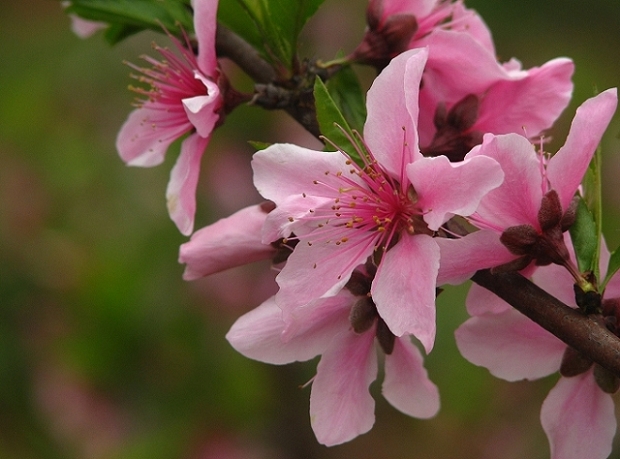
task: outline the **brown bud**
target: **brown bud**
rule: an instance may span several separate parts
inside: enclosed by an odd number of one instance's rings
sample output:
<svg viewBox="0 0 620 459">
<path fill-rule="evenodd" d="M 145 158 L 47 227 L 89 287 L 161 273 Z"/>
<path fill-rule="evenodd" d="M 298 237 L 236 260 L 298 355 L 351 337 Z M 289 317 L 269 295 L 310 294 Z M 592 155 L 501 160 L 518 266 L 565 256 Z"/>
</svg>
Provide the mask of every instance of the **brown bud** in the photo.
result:
<svg viewBox="0 0 620 459">
<path fill-rule="evenodd" d="M 458 132 L 463 132 L 472 127 L 478 119 L 480 100 L 475 94 L 468 94 L 454 105 L 451 109 L 447 117 L 448 124 L 454 127 Z"/>
<path fill-rule="evenodd" d="M 540 236 L 534 227 L 526 224 L 524 225 L 519 225 L 510 227 L 505 230 L 500 237 L 502 244 L 507 247 L 510 252 L 516 255 L 528 255 L 533 247 L 538 241 Z"/>
<path fill-rule="evenodd" d="M 386 355 L 390 355 L 393 351 L 395 343 L 396 336 L 391 332 L 385 323 L 383 319 L 379 318 L 377 323 L 376 336 L 380 346 Z"/>
<path fill-rule="evenodd" d="M 358 271 L 354 271 L 351 276 L 349 280 L 345 286 L 353 295 L 360 296 L 366 296 L 370 292 L 371 284 L 371 278 L 362 273 Z"/>
<path fill-rule="evenodd" d="M 576 284 L 574 284 L 573 289 L 574 289 L 575 297 L 576 302 L 580 309 L 586 314 L 600 314 L 602 311 L 602 298 L 600 293 L 595 291 L 591 291 L 585 292 Z"/>
<path fill-rule="evenodd" d="M 557 192 L 552 189 L 545 194 L 542 199 L 540 208 L 537 217 L 543 231 L 543 232 L 559 225 L 562 219 L 563 215 L 561 204 Z"/>
<path fill-rule="evenodd" d="M 575 195 L 571 201 L 568 208 L 564 214 L 560 223 L 562 231 L 563 232 L 567 231 L 574 223 L 576 219 L 577 209 L 579 202 L 579 196 Z"/>
<path fill-rule="evenodd" d="M 594 377 L 596 382 L 600 389 L 607 393 L 612 394 L 616 393 L 620 387 L 620 378 L 605 368 L 595 363 L 594 370 Z"/>
<path fill-rule="evenodd" d="M 370 297 L 364 296 L 359 299 L 352 307 L 349 316 L 349 320 L 355 332 L 359 334 L 369 330 L 378 316 L 374 303 Z"/>
<path fill-rule="evenodd" d="M 563 356 L 560 368 L 560 374 L 565 377 L 569 377 L 576 376 L 585 372 L 591 367 L 593 362 L 575 349 L 571 347 L 567 347 Z"/>
</svg>

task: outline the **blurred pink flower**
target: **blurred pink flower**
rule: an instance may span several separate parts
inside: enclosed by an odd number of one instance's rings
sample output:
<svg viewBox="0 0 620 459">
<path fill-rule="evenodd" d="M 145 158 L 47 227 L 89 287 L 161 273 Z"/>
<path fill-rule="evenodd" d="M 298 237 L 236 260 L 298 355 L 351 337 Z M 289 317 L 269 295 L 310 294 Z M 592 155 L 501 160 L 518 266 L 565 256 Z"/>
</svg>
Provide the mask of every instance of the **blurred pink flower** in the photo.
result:
<svg viewBox="0 0 620 459">
<path fill-rule="evenodd" d="M 370 279 L 357 270 L 356 285 L 343 290 L 334 296 L 316 300 L 287 314 L 282 311 L 272 298 L 238 319 L 226 336 L 235 349 L 247 357 L 273 364 L 281 364 L 312 359 L 317 355 L 322 355 L 312 385 L 310 401 L 310 414 L 312 427 L 319 442 L 331 446 L 348 441 L 370 430 L 374 422 L 374 401 L 367 389 L 377 376 L 377 355 L 374 348 L 375 336 L 385 355 L 385 377 L 382 387 L 383 396 L 396 408 L 406 414 L 420 418 L 434 417 L 439 408 L 439 397 L 437 388 L 428 378 L 420 351 L 414 346 L 408 336 L 397 338 L 389 332 L 383 320 L 379 317 L 372 301 L 369 297 Z"/>
<path fill-rule="evenodd" d="M 71 21 L 71 29 L 75 35 L 81 38 L 87 38 L 89 37 L 98 31 L 107 27 L 109 25 L 103 22 L 87 20 L 80 17 L 74 14 L 68 14 Z M 71 5 L 71 1 L 61 1 L 61 5 L 64 9 Z"/>
<path fill-rule="evenodd" d="M 473 158 L 483 156 L 491 157 L 500 164 L 506 176 L 503 183 L 483 197 L 475 213 L 469 217 L 470 222 L 482 229 L 459 239 L 443 239 L 437 240 L 442 252 L 450 255 L 440 267 L 439 283 L 461 283 L 478 269 L 494 267 L 516 260 L 525 267 L 535 256 L 538 264 L 558 263 L 558 258 L 566 259 L 566 253 L 551 253 L 555 250 L 564 251 L 562 239 L 567 212 L 599 142 L 616 108 L 617 102 L 617 91 L 614 87 L 583 103 L 577 110 L 564 146 L 547 161 L 536 152 L 534 146 L 524 137 L 515 134 L 497 135 L 485 134 L 483 144 L 474 148 L 468 155 Z M 462 269 L 464 263 L 476 268 L 464 277 Z M 544 251 L 542 246 L 553 249 Z"/>
<path fill-rule="evenodd" d="M 551 459 L 604 459 L 610 454 L 612 442 L 616 429 L 616 422 L 613 400 L 605 383 L 599 388 L 597 371 L 588 360 L 581 369 L 581 358 L 577 367 L 570 360 L 566 344 L 519 312 L 492 293 L 476 285 L 472 285 L 467 301 L 467 310 L 473 316 L 457 329 L 455 334 L 458 347 L 463 356 L 472 363 L 488 368 L 494 376 L 510 381 L 538 379 L 560 370 L 564 374 L 542 404 L 541 421 L 551 446 Z M 576 307 L 572 276 L 560 266 L 551 265 L 537 269 L 531 277 L 535 283 L 571 307 Z M 608 308 L 604 308 L 603 314 L 608 314 L 616 322 L 618 298 L 620 294 L 620 275 L 614 275 L 605 290 L 603 304 L 612 299 Z M 601 270 L 604 277 L 610 253 L 605 249 L 601 256 Z"/>
<path fill-rule="evenodd" d="M 145 96 L 145 100 L 138 101 L 138 108 L 132 112 L 118 134 L 117 148 L 121 157 L 128 165 L 150 167 L 162 163 L 166 152 L 171 143 L 187 133 L 191 133 L 182 143 L 180 155 L 173 168 L 166 193 L 168 210 L 173 221 L 184 235 L 189 235 L 193 230 L 196 205 L 195 196 L 200 167 L 200 161 L 214 128 L 220 117 L 220 111 L 224 102 L 219 84 L 221 79 L 215 52 L 215 43 L 217 0 L 193 0 L 194 24 L 198 46 L 198 55 L 194 55 L 188 37 L 184 43 L 170 36 L 180 56 L 165 48 L 155 47 L 164 59 L 159 61 L 145 55 L 144 59 L 152 68 L 140 68 L 132 64 L 129 65 L 142 74 L 134 78 L 151 85 L 151 89 L 131 88 Z"/>
<path fill-rule="evenodd" d="M 274 300 L 285 310 L 294 309 L 318 298 L 333 296 L 346 284 L 355 267 L 372 257 L 379 266 L 370 291 L 380 316 L 395 335 L 412 334 L 421 341 L 428 353 L 432 349 L 435 335 L 435 299 L 436 277 L 439 266 L 439 248 L 431 234 L 454 215 L 468 215 L 474 212 L 481 197 L 502 182 L 503 174 L 494 160 L 481 156 L 453 164 L 445 157 L 423 158 L 418 149 L 417 127 L 419 83 L 427 56 L 426 48 L 407 52 L 393 59 L 374 82 L 367 96 L 368 117 L 364 128 L 365 152 L 357 151 L 365 164 L 359 167 L 345 152 L 319 152 L 288 144 L 277 144 L 256 153 L 253 160 L 255 186 L 264 197 L 276 203 L 277 208 L 268 215 L 263 232 L 263 242 L 269 242 L 292 235 L 299 241 L 277 279 L 280 289 Z"/>
</svg>

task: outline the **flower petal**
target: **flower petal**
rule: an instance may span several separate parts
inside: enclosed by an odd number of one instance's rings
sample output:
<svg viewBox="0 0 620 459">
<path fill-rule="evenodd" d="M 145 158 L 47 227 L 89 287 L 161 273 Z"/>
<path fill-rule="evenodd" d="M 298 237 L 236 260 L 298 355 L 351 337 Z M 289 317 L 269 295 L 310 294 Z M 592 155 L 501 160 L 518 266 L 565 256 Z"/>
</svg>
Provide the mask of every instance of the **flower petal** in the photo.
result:
<svg viewBox="0 0 620 459">
<path fill-rule="evenodd" d="M 424 235 L 409 235 L 403 234 L 398 243 L 384 254 L 371 287 L 371 293 L 379 314 L 392 332 L 397 336 L 411 334 L 420 340 L 428 354 L 433 348 L 436 326 L 435 298 L 436 294 L 436 280 L 439 267 L 439 248 L 432 237 Z"/>
<path fill-rule="evenodd" d="M 583 103 L 577 110 L 564 146 L 550 159 L 547 168 L 547 176 L 552 188 L 558 192 L 563 210 L 568 209 L 569 204 L 581 182 L 593 155 L 616 109 L 617 103 L 617 89 L 613 88 L 605 91 Z"/>
<path fill-rule="evenodd" d="M 427 49 L 423 48 L 404 52 L 394 58 L 375 80 L 367 94 L 367 108 L 368 114 L 364 129 L 364 139 L 371 151 L 382 167 L 395 177 L 401 177 L 404 165 L 412 162 L 419 154 L 417 129 L 419 84 L 428 53 Z"/>
<path fill-rule="evenodd" d="M 162 110 L 150 109 L 146 105 L 131 112 L 118 134 L 116 142 L 117 149 L 122 160 L 131 166 L 152 167 L 162 163 L 169 145 L 191 129 L 192 125 L 187 120 L 177 123 L 170 123 L 168 119 L 171 115 Z M 168 128 L 162 128 L 161 125 L 172 125 Z"/>
<path fill-rule="evenodd" d="M 268 214 L 261 205 L 255 205 L 243 209 L 226 218 L 220 220 L 199 230 L 192 235 L 191 240 L 180 246 L 179 262 L 187 265 L 183 276 L 184 280 L 192 280 L 234 267 L 272 257 L 275 253 L 276 249 L 270 245 L 262 243 L 260 237 L 262 226 Z"/>
<path fill-rule="evenodd" d="M 217 63 L 215 45 L 215 38 L 217 26 L 217 18 L 218 0 L 192 0 L 192 4 L 194 16 L 194 27 L 198 44 L 198 52 L 197 61 L 200 69 L 209 76 L 215 77 Z"/>
<path fill-rule="evenodd" d="M 466 306 L 468 313 L 472 316 L 479 316 L 490 313 L 493 314 L 498 314 L 512 309 L 512 306 L 500 298 L 492 292 L 476 284 L 472 283 L 466 298 Z"/>
<path fill-rule="evenodd" d="M 441 251 L 441 259 L 437 281 L 437 285 L 451 284 L 456 285 L 460 284 L 471 277 L 477 270 L 490 268 L 504 264 L 517 258 L 500 242 L 500 234 L 490 230 L 480 230 L 455 239 L 439 238 L 435 239 Z"/>
<path fill-rule="evenodd" d="M 287 327 L 283 319 L 282 311 L 276 304 L 273 297 L 259 306 L 240 317 L 233 325 L 225 337 L 233 347 L 244 356 L 260 361 L 273 364 L 284 364 L 296 361 L 306 361 L 322 353 L 329 345 L 332 339 L 338 332 L 348 329 L 348 310 L 350 306 L 350 299 L 346 298 L 331 299 L 331 303 L 319 304 L 313 310 L 313 320 L 301 331 L 285 340 L 282 335 Z"/>
<path fill-rule="evenodd" d="M 497 314 L 486 314 L 469 319 L 455 331 L 456 343 L 463 357 L 476 365 L 485 367 L 495 376 L 510 381 L 515 381 L 523 379 L 536 379 L 552 373 L 559 369 L 562 358 L 566 345 L 557 338 L 516 310 L 511 309 Z"/>
<path fill-rule="evenodd" d="M 195 78 L 201 81 L 207 89 L 207 95 L 200 95 L 189 98 L 183 99 L 182 103 L 189 120 L 196 129 L 199 135 L 206 137 L 210 136 L 219 118 L 218 110 L 220 109 L 223 103 L 218 85 L 198 72 L 194 70 Z"/>
<path fill-rule="evenodd" d="M 198 179 L 200 172 L 200 162 L 210 138 L 204 138 L 195 133 L 190 136 L 183 141 L 180 154 L 171 172 L 170 180 L 167 187 L 166 193 L 167 205 L 170 216 L 177 226 L 180 232 L 185 235 L 191 234 L 193 230 L 196 207 L 196 190 Z"/>
<path fill-rule="evenodd" d="M 313 381 L 310 402 L 310 412 L 311 424 L 318 441 L 324 445 L 331 446 L 346 442 L 361 434 L 368 432 L 374 423 L 374 401 L 367 389 L 377 376 L 377 357 L 374 348 L 374 333 L 367 332 L 360 335 L 348 331 L 340 334 L 332 342 L 331 346 L 323 355 L 317 369 L 317 374 Z"/>
<path fill-rule="evenodd" d="M 599 389 L 592 375 L 592 370 L 577 376 L 568 378 L 562 377 L 548 395 L 543 403 L 541 411 L 541 422 L 549 440 L 551 451 L 551 459 L 605 459 L 610 455 L 617 424 L 614 411 L 614 405 L 612 397 Z"/>
<path fill-rule="evenodd" d="M 420 352 L 411 342 L 407 336 L 396 339 L 392 354 L 385 356 L 385 378 L 381 388 L 384 396 L 392 406 L 404 413 L 419 418 L 429 418 L 435 416 L 439 409 L 439 393 L 437 387 L 429 380 L 427 372 L 423 365 L 423 358 Z"/>
<path fill-rule="evenodd" d="M 278 205 L 293 195 L 301 196 L 305 195 L 314 196 L 337 197 L 339 188 L 344 181 L 335 175 L 340 172 L 361 185 L 363 184 L 357 175 L 349 173 L 350 167 L 347 163 L 347 159 L 341 152 L 320 152 L 290 144 L 275 144 L 254 154 L 252 161 L 252 165 L 254 172 L 254 183 L 258 191 L 264 198 L 272 200 Z"/>
<path fill-rule="evenodd" d="M 407 165 L 407 174 L 417 193 L 419 200 L 417 204 L 422 210 L 424 219 L 431 230 L 438 230 L 440 226 L 453 216 L 458 215 L 466 216 L 471 214 L 475 211 L 484 195 L 501 184 L 504 178 L 504 174 L 499 164 L 491 158 L 479 156 L 468 158 L 461 162 L 455 163 L 451 162 L 444 156 L 429 158 L 422 158 L 412 164 Z"/>
<path fill-rule="evenodd" d="M 542 165 L 532 145 L 526 138 L 516 134 L 509 134 L 497 136 L 486 134 L 484 138 L 482 145 L 473 149 L 467 156 L 472 157 L 483 155 L 491 157 L 499 163 L 505 174 L 505 179 L 499 187 L 492 190 L 482 199 L 472 222 L 480 227 L 492 228 L 501 233 L 505 228 L 522 224 L 529 224 L 539 229 L 538 214 L 543 194 L 542 187 Z M 484 226 L 477 225 L 484 222 Z"/>
<path fill-rule="evenodd" d="M 568 104 L 572 95 L 573 85 L 571 79 L 574 69 L 574 63 L 568 58 L 557 58 L 546 63 L 541 67 L 533 68 L 526 71 L 517 71 L 509 72 L 507 79 L 496 83 L 490 88 L 482 99 L 479 118 L 472 129 L 496 134 L 515 133 L 525 132 L 528 138 L 536 137 L 545 129 L 550 128 Z"/>
</svg>

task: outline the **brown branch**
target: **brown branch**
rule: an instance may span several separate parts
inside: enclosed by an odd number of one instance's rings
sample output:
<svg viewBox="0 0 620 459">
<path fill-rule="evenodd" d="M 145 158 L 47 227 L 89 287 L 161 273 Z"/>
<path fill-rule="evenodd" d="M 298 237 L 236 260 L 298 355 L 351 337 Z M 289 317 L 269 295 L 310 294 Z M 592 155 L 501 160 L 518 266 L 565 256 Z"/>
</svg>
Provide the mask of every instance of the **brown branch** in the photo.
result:
<svg viewBox="0 0 620 459">
<path fill-rule="evenodd" d="M 234 62 L 248 75 L 256 82 L 266 84 L 272 82 L 276 77 L 275 71 L 271 65 L 265 61 L 251 45 L 226 27 L 218 23 L 216 35 L 216 52 L 219 57 L 225 57 L 230 59 Z"/>
<path fill-rule="evenodd" d="M 620 339 L 591 316 L 586 316 L 576 309 L 571 308 L 546 292 L 519 274 L 515 272 L 491 274 L 489 270 L 478 271 L 472 278 L 474 282 L 491 291 L 538 324 L 578 351 L 614 374 L 620 377 Z"/>
</svg>

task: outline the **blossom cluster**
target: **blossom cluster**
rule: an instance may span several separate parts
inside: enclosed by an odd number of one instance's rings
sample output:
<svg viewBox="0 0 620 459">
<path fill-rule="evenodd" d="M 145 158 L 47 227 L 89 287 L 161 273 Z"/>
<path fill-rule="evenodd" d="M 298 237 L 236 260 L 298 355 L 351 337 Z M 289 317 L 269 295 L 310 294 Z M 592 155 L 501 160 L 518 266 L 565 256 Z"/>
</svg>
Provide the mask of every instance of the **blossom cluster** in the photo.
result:
<svg viewBox="0 0 620 459">
<path fill-rule="evenodd" d="M 328 446 L 343 443 L 372 429 L 375 404 L 368 387 L 377 377 L 379 360 L 385 366 L 382 394 L 393 407 L 413 417 L 430 418 L 440 410 L 439 392 L 424 369 L 422 352 L 432 352 L 436 333 L 435 299 L 440 286 L 462 283 L 479 270 L 518 271 L 567 304 L 576 307 L 572 285 L 581 277 L 568 231 L 575 220 L 575 195 L 617 104 L 617 89 L 609 89 L 584 102 L 575 114 L 565 145 L 551 157 L 535 144 L 569 104 L 572 92 L 573 61 L 560 57 L 535 68 L 523 69 L 519 61 L 498 62 L 490 32 L 481 17 L 458 1 L 369 0 L 368 28 L 358 47 L 345 59 L 348 64 L 372 64 L 379 73 L 366 94 L 367 117 L 361 133 L 342 128 L 347 146 L 322 138 L 334 151 L 317 151 L 291 144 L 274 144 L 253 155 L 254 186 L 267 201 L 241 210 L 227 218 L 194 232 L 195 196 L 201 158 L 214 130 L 239 99 L 219 66 L 215 46 L 217 0 L 193 0 L 196 55 L 189 36 L 172 39 L 179 53 L 156 47 L 164 61 L 144 57 L 151 68 L 132 66 L 152 89 L 135 89 L 143 97 L 120 131 L 117 146 L 123 161 L 134 166 L 160 165 L 171 143 L 185 135 L 167 190 L 168 209 L 179 230 L 192 238 L 180 248 L 180 262 L 186 264 L 184 279 L 191 280 L 259 259 L 274 259 L 279 290 L 273 297 L 238 319 L 226 336 L 231 345 L 245 356 L 268 363 L 281 364 L 321 357 L 311 386 L 310 419 L 318 441 Z M 466 304 L 472 317 L 455 332 L 462 356 L 505 380 L 534 379 L 561 370 L 562 377 L 543 405 L 540 419 L 550 441 L 552 458 L 608 457 L 616 426 L 610 394 L 619 388 L 612 376 L 590 361 L 574 369 L 578 353 L 483 288 L 473 286 Z M 610 330 L 617 334 L 616 318 L 620 312 L 620 276 L 614 276 L 602 294 L 602 313 Z"/>
</svg>

